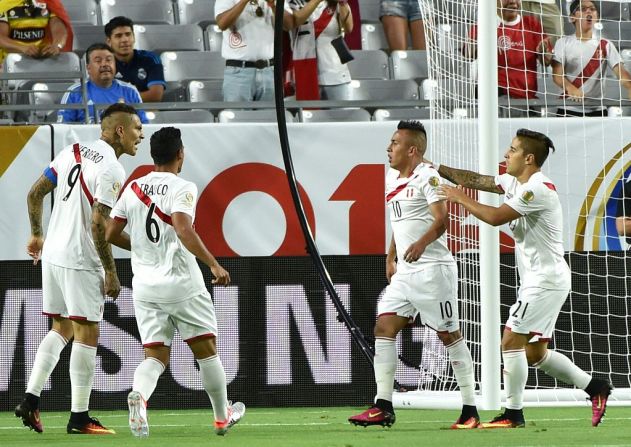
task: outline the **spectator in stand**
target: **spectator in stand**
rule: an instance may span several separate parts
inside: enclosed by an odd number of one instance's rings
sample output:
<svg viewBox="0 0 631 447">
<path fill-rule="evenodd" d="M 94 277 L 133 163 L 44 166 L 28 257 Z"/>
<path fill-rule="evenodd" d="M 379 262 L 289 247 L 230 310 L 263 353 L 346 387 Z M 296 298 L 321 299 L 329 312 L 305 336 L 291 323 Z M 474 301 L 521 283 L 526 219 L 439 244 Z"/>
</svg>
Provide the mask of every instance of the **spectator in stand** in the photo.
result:
<svg viewBox="0 0 631 447">
<path fill-rule="evenodd" d="M 166 86 L 164 78 L 164 69 L 160 59 L 156 54 L 150 51 L 134 49 L 135 37 L 132 20 L 126 17 L 120 16 L 111 19 L 105 26 L 106 43 L 113 49 L 116 61 L 116 73 L 115 78 L 132 84 L 138 89 L 143 102 L 161 102 Z"/>
<path fill-rule="evenodd" d="M 138 91 L 133 85 L 114 79 L 115 67 L 114 51 L 105 43 L 97 43 L 90 46 L 86 52 L 86 67 L 89 77 L 87 84 L 87 96 L 85 100 L 89 107 L 89 123 L 96 123 L 96 118 L 94 104 L 102 104 L 123 103 L 132 104 L 143 103 Z M 58 114 L 58 122 L 69 123 L 85 123 L 85 109 L 61 109 Z M 71 86 L 63 97 L 61 104 L 80 104 L 84 103 L 81 84 L 77 83 Z M 137 110 L 142 123 L 149 123 L 144 110 Z"/>
<path fill-rule="evenodd" d="M 561 116 L 607 116 L 607 108 L 601 104 L 583 104 L 584 100 L 602 100 L 602 79 L 608 66 L 627 90 L 627 95 L 631 99 L 631 76 L 625 68 L 621 57 L 613 43 L 603 38 L 593 39 L 593 26 L 599 19 L 599 11 L 595 1 L 587 0 L 574 0 L 570 6 L 570 20 L 575 26 L 575 35 L 567 35 L 558 40 L 554 48 L 554 53 L 552 62 L 553 74 L 553 81 L 562 88 L 568 100 L 578 104 L 568 105 L 557 110 L 557 114 Z"/>
<path fill-rule="evenodd" d="M 419 4 L 418 0 L 381 0 L 380 11 L 380 16 L 389 47 L 390 51 L 399 50 L 406 50 L 410 47 L 415 50 L 423 50 L 426 48 L 424 28 Z M 408 31 L 411 36 L 411 45 L 408 45 Z"/>
<path fill-rule="evenodd" d="M 629 248 L 631 248 L 631 177 L 620 179 L 623 183 L 623 188 L 621 196 L 619 199 L 618 203 L 616 219 L 616 229 L 619 235 L 625 237 Z"/>
<path fill-rule="evenodd" d="M 521 8 L 520 0 L 497 0 L 498 26 L 497 30 L 498 44 L 498 95 L 521 99 L 535 99 L 537 91 L 537 61 L 549 66 L 551 59 L 548 40 L 539 21 L 533 16 L 521 16 L 519 12 Z M 476 45 L 472 42 L 464 45 L 463 51 L 466 57 L 477 59 Z M 477 41 L 477 25 L 473 25 L 468 34 L 473 41 Z"/>
<path fill-rule="evenodd" d="M 295 81 L 296 85 L 296 99 L 308 99 L 347 100 L 351 98 L 351 79 L 350 72 L 347 66 L 341 59 L 331 41 L 353 30 L 353 19 L 350 7 L 346 0 L 289 0 L 285 7 L 293 16 L 293 30 L 291 34 L 293 47 Z"/>
<path fill-rule="evenodd" d="M 34 58 L 42 58 L 53 57 L 64 51 L 72 51 L 73 35 L 69 17 L 60 0 L 49 0 L 36 2 L 29 0 L 1 0 L 0 5 L 0 65 L 8 53 L 21 53 Z"/>
<path fill-rule="evenodd" d="M 563 21 L 560 9 L 555 0 L 522 0 L 522 11 L 524 15 L 532 15 L 536 17 L 542 25 L 544 33 L 547 35 L 550 43 L 550 47 L 553 47 L 556 41 L 564 35 L 563 28 Z"/>
<path fill-rule="evenodd" d="M 273 0 L 217 0 L 215 6 L 215 14 L 217 25 L 223 32 L 222 55 L 226 62 L 223 86 L 224 101 L 272 101 L 274 97 L 273 64 L 273 50 L 274 36 L 273 21 L 275 10 L 275 4 Z M 289 29 L 292 23 L 292 17 L 290 13 L 284 12 L 284 28 Z"/>
</svg>

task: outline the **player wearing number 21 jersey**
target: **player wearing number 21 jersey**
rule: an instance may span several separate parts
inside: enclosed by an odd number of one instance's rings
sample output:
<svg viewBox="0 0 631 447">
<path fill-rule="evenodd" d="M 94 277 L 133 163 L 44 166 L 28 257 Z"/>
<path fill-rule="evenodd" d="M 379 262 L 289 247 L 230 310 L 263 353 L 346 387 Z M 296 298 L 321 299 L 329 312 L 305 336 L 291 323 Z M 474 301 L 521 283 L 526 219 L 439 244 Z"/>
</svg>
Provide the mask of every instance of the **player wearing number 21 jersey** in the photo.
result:
<svg viewBox="0 0 631 447">
<path fill-rule="evenodd" d="M 562 222 L 563 218 L 560 201 L 554 183 L 540 171 L 554 145 L 551 140 L 542 133 L 520 128 L 505 154 L 506 173 L 498 176 L 488 176 L 440 165 L 438 169 L 440 175 L 461 186 L 505 195 L 504 202 L 500 207 L 486 206 L 467 196 L 462 189 L 444 185 L 439 188 L 441 196 L 452 202 L 460 204 L 478 219 L 495 226 L 508 223 L 515 240 L 515 253 L 520 279 L 517 301 L 511 306 L 502 339 L 504 386 L 507 395 L 505 411 L 490 422 L 481 424 L 480 428 L 511 428 L 524 427 L 523 396 L 527 380 L 529 364 L 559 380 L 585 390 L 592 402 L 592 425 L 599 425 L 605 413 L 607 400 L 611 390 L 610 384 L 605 381 L 593 378 L 560 353 L 546 348 L 551 339 L 556 321 L 571 286 L 570 270 L 563 256 Z"/>
<path fill-rule="evenodd" d="M 395 421 L 392 398 L 397 359 L 396 335 L 419 315 L 423 324 L 436 331 L 438 337 L 446 347 L 462 397 L 462 413 L 451 429 L 470 429 L 478 426 L 479 418 L 474 398 L 475 384 L 471 354 L 459 330 L 457 291 L 457 265 L 447 246 L 445 231 L 448 225 L 448 215 L 445 201 L 436 194 L 441 180 L 433 166 L 422 162 L 427 144 L 427 136 L 422 123 L 415 121 L 401 121 L 387 149 L 390 165 L 386 185 L 386 198 L 393 234 L 386 262 L 386 276 L 390 283 L 378 305 L 375 330 L 375 352 L 374 367 L 377 392 L 374 406 L 363 412 L 348 419 L 350 423 L 361 426 L 374 425 L 391 426 Z"/>
<path fill-rule="evenodd" d="M 209 266 L 215 278 L 212 282 L 221 285 L 229 284 L 230 277 L 207 249 L 193 227 L 198 192 L 195 184 L 177 177 L 184 161 L 184 151 L 180 130 L 173 127 L 165 127 L 152 135 L 150 142 L 155 171 L 128 184 L 111 213 L 112 218 L 106 232 L 107 239 L 117 238 L 127 226 L 131 243 L 131 259 L 133 274 L 133 295 L 137 323 L 145 352 L 145 359 L 136 369 L 132 391 L 128 394 L 129 424 L 132 434 L 138 437 L 146 437 L 149 433 L 146 405 L 169 361 L 171 343 L 176 329 L 192 351 L 198 363 L 203 385 L 211 401 L 214 413 L 216 434 L 222 435 L 243 416 L 246 407 L 241 403 L 230 404 L 227 400 L 226 379 L 224 369 L 216 351 L 217 325 L 214 306 L 195 257 Z"/>
</svg>

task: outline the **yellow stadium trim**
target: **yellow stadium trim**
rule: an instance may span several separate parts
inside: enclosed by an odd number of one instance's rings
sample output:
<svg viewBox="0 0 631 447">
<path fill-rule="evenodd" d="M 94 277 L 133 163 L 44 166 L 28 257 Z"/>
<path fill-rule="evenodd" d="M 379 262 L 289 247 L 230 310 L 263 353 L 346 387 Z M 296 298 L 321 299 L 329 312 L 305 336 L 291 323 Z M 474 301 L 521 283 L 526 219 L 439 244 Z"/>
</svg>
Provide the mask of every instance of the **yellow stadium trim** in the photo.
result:
<svg viewBox="0 0 631 447">
<path fill-rule="evenodd" d="M 0 153 L 0 178 L 3 175 L 37 130 L 39 126 L 0 126 L 0 140 L 1 144 Z"/>
</svg>

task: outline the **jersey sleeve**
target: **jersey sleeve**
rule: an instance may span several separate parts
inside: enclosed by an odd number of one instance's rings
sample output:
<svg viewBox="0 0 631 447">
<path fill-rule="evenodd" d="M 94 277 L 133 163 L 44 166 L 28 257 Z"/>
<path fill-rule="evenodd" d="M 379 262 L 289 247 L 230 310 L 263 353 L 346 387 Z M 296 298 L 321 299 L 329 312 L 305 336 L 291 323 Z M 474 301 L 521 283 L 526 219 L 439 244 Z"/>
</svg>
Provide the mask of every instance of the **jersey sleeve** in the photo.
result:
<svg viewBox="0 0 631 447">
<path fill-rule="evenodd" d="M 62 109 L 58 111 L 58 123 L 72 123 L 79 122 L 83 121 L 83 117 L 82 110 L 78 109 Z M 61 100 L 61 104 L 76 104 L 82 102 L 81 93 L 75 90 L 68 90 L 63 96 Z"/>
<path fill-rule="evenodd" d="M 110 213 L 110 218 L 118 220 L 127 220 L 127 201 L 129 186 L 127 186 L 121 195 L 120 199 L 116 202 Z"/>
<path fill-rule="evenodd" d="M 544 185 L 533 183 L 526 183 L 523 186 L 515 196 L 505 201 L 506 204 L 523 216 L 546 209 L 548 205 L 547 195 L 550 193 Z"/>
<path fill-rule="evenodd" d="M 607 52 L 607 61 L 608 67 L 612 70 L 623 61 L 618 51 L 615 46 L 612 42 L 607 40 L 606 50 Z"/>
<path fill-rule="evenodd" d="M 440 177 L 437 171 L 433 167 L 429 167 L 422 173 L 421 180 L 419 186 L 426 198 L 428 205 L 443 200 L 439 197 L 438 192 L 438 188 L 441 183 Z"/>
<path fill-rule="evenodd" d="M 96 189 L 94 192 L 94 200 L 111 208 L 113 208 L 118 198 L 125 176 L 123 169 L 119 166 L 112 166 L 97 177 L 96 184 Z"/>
<path fill-rule="evenodd" d="M 494 179 L 496 186 L 498 186 L 503 192 L 507 191 L 512 181 L 512 176 L 509 176 L 511 175 L 505 173 L 505 174 L 496 175 Z"/>
<path fill-rule="evenodd" d="M 151 60 L 151 63 L 146 67 L 147 75 L 147 86 L 149 87 L 153 85 L 161 85 L 166 87 L 166 83 L 164 77 L 164 69 L 162 64 L 158 56 L 154 53 L 148 52 L 148 56 L 151 56 L 146 60 Z"/>
<path fill-rule="evenodd" d="M 192 217 L 194 216 L 198 193 L 196 185 L 190 182 L 187 182 L 175 193 L 171 213 L 180 212 L 190 215 Z"/>
<path fill-rule="evenodd" d="M 565 56 L 566 38 L 562 37 L 562 38 L 558 39 L 555 44 L 552 56 L 552 60 L 564 66 Z"/>
</svg>

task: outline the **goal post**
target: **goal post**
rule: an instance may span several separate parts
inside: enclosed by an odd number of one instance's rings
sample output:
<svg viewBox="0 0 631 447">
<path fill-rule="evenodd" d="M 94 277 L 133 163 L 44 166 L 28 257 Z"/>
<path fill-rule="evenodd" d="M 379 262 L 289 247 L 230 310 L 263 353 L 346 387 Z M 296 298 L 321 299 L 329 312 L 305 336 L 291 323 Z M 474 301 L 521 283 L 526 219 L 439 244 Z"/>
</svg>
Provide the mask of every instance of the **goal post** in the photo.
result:
<svg viewBox="0 0 631 447">
<path fill-rule="evenodd" d="M 579 204 L 570 209 L 563 201 L 564 229 L 566 256 L 573 275 L 573 288 L 561 313 L 551 345 L 591 375 L 611 381 L 615 387 L 610 400 L 610 405 L 631 405 L 631 308 L 626 302 L 631 289 L 628 282 L 631 263 L 625 251 L 626 243 L 610 233 L 615 231 L 615 198 L 619 197 L 622 179 L 631 176 L 631 130 L 631 104 L 624 100 L 631 96 L 608 70 L 599 99 L 587 98 L 580 104 L 584 107 L 599 105 L 609 109 L 609 117 L 587 118 L 556 118 L 557 109 L 575 105 L 553 84 L 551 67 L 537 64 L 538 85 L 537 98 L 519 99 L 504 96 L 498 100 L 498 44 L 507 45 L 505 41 L 497 38 L 497 13 L 495 1 L 461 0 L 419 0 L 427 42 L 428 79 L 422 82 L 421 91 L 430 104 L 427 159 L 451 166 L 496 175 L 503 151 L 498 145 L 507 146 L 518 128 L 525 127 L 554 135 L 556 153 L 550 156 L 543 169 L 566 197 L 580 196 Z M 450 204 L 449 244 L 459 264 L 459 290 L 461 329 L 472 353 L 477 385 L 477 403 L 480 409 L 497 410 L 506 398 L 502 390 L 500 338 L 508 308 L 516 299 L 518 279 L 509 229 L 493 228 L 478 221 L 458 206 Z M 394 392 L 394 405 L 398 408 L 461 408 L 461 398 L 445 351 L 423 332 L 423 351 L 416 391 Z M 524 399 L 524 406 L 554 406 L 587 405 L 586 393 L 553 379 L 531 367 Z M 624 42 L 622 16 L 616 19 L 614 1 L 598 3 L 610 8 L 595 26 L 594 40 L 606 36 L 613 40 L 613 31 L 618 30 L 616 44 L 623 59 L 631 59 L 631 41 Z M 487 193 L 474 193 L 481 202 L 497 207 L 502 197 Z M 567 11 L 570 1 L 563 0 L 560 4 L 566 34 L 573 32 Z M 476 43 L 469 38 L 470 27 L 477 24 Z M 475 58 L 463 49 L 475 44 Z M 585 154 L 582 159 L 572 152 L 580 150 Z M 618 250 L 615 256 L 609 250 Z"/>
</svg>

